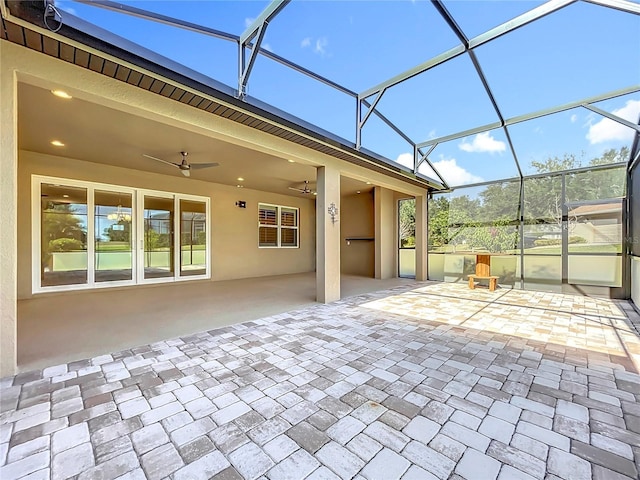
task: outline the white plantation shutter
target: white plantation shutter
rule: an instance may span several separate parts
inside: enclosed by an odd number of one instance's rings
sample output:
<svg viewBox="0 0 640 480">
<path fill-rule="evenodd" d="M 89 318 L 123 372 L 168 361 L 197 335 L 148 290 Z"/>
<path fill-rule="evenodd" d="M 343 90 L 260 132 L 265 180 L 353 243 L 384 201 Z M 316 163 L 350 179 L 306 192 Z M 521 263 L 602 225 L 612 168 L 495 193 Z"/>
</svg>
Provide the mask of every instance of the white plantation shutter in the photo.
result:
<svg viewBox="0 0 640 480">
<path fill-rule="evenodd" d="M 264 204 L 259 204 L 258 218 L 259 236 L 259 247 L 294 248 L 298 247 L 299 236 L 298 231 L 299 213 L 299 209 L 292 207 Z"/>
</svg>

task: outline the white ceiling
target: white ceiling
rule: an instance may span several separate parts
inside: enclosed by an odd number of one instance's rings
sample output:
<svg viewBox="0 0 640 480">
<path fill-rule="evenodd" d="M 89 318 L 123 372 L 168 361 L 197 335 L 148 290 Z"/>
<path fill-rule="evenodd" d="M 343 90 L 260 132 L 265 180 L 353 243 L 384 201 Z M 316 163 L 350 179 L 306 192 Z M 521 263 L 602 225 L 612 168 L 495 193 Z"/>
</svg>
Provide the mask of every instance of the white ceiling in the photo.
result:
<svg viewBox="0 0 640 480">
<path fill-rule="evenodd" d="M 49 90 L 20 82 L 18 93 L 19 148 L 25 150 L 169 175 L 183 176 L 177 168 L 143 157 L 144 153 L 172 162 L 181 162 L 180 151 L 187 151 L 190 163 L 219 162 L 219 167 L 191 171 L 191 178 L 228 185 L 242 184 L 248 188 L 296 196 L 301 195 L 288 187 L 302 187 L 305 180 L 309 180 L 311 188 L 315 188 L 316 168 L 310 165 L 289 162 L 285 159 L 252 150 L 76 98 L 65 100 L 54 96 Z M 342 193 L 346 195 L 369 191 L 373 187 L 358 180 L 343 177 L 341 183 Z M 52 139 L 64 142 L 64 148 L 51 145 Z M 242 182 L 237 181 L 238 177 L 245 178 Z"/>
</svg>

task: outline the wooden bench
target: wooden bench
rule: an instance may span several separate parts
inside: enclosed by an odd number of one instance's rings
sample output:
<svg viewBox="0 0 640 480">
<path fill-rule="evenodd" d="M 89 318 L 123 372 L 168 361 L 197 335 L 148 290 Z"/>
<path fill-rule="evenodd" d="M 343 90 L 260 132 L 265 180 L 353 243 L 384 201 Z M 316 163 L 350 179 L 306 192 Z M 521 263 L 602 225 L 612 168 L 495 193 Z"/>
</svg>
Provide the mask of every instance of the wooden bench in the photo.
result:
<svg viewBox="0 0 640 480">
<path fill-rule="evenodd" d="M 470 274 L 472 275 L 468 275 L 469 283 L 469 289 L 475 289 L 475 279 L 482 280 L 489 280 L 489 291 L 493 291 L 496 289 L 499 276 L 483 276 L 475 274 Z"/>
</svg>

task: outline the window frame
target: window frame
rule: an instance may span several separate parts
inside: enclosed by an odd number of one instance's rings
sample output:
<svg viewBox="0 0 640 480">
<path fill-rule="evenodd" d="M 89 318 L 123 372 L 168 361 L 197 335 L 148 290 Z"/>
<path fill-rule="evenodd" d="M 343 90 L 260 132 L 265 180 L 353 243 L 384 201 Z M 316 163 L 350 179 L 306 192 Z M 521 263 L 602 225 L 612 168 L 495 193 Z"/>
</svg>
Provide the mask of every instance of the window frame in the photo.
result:
<svg viewBox="0 0 640 480">
<path fill-rule="evenodd" d="M 258 202 L 258 249 L 296 249 L 300 248 L 300 208 L 286 205 L 280 205 L 263 202 Z M 276 230 L 276 245 L 260 245 L 260 229 L 263 228 L 271 228 Z M 272 225 L 260 222 L 260 212 L 265 207 L 271 207 L 276 209 L 276 224 Z M 286 209 L 295 211 L 295 226 L 282 225 L 282 209 Z M 282 245 L 282 229 L 287 230 L 291 230 L 295 232 L 295 237 L 296 245 Z"/>
</svg>

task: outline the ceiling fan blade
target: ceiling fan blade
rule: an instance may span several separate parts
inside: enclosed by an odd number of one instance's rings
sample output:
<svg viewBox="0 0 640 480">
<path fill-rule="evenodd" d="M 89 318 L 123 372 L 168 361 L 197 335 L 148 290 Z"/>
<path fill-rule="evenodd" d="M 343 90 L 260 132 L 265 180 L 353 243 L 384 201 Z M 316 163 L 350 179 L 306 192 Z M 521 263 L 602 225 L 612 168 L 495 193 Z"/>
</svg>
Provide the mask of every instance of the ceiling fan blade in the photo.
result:
<svg viewBox="0 0 640 480">
<path fill-rule="evenodd" d="M 191 163 L 190 166 L 193 169 L 201 169 L 206 168 L 219 166 L 219 163 L 214 163 L 216 162 L 212 163 Z"/>
<path fill-rule="evenodd" d="M 180 168 L 180 164 L 179 164 L 172 162 L 167 161 L 156 157 L 145 154 L 142 154 L 144 157 L 157 161 L 176 167 Z"/>
<path fill-rule="evenodd" d="M 180 169 L 181 173 L 186 177 L 190 177 L 190 169 Z"/>
<path fill-rule="evenodd" d="M 302 193 L 304 193 L 304 190 L 302 189 L 292 187 L 288 187 L 289 189 Z"/>
</svg>

